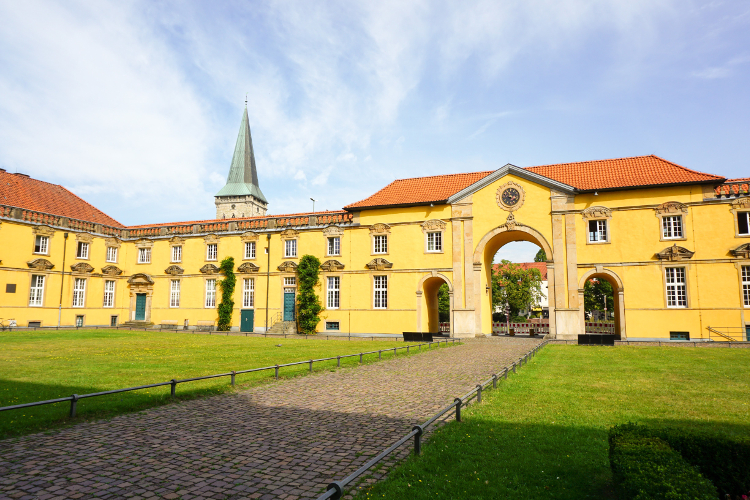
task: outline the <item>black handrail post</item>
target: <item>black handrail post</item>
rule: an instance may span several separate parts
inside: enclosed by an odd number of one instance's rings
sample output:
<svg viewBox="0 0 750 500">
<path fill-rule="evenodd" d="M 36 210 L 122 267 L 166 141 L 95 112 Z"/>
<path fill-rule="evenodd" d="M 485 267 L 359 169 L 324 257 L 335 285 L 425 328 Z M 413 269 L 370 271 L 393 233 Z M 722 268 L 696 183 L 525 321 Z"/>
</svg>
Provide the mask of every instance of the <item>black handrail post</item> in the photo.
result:
<svg viewBox="0 0 750 500">
<path fill-rule="evenodd" d="M 494 374 L 492 375 L 493 385 L 493 389 L 496 389 L 497 387 L 497 380 L 498 378 L 496 374 Z"/>
<path fill-rule="evenodd" d="M 409 354 L 409 347 L 411 346 L 407 345 L 406 347 L 407 355 Z"/>
<path fill-rule="evenodd" d="M 378 351 L 379 359 L 380 360 L 382 360 L 382 351 L 380 350 Z"/>
<path fill-rule="evenodd" d="M 277 381 L 279 377 L 279 366 L 278 363 L 275 367 L 275 377 Z"/>
<path fill-rule="evenodd" d="M 362 364 L 363 360 L 363 353 L 361 353 L 359 354 L 360 360 L 360 364 Z"/>
<path fill-rule="evenodd" d="M 313 362 L 312 358 L 309 362 L 309 372 L 312 373 L 313 369 Z"/>
<path fill-rule="evenodd" d="M 78 399 L 79 399 L 77 394 L 73 394 L 71 397 L 70 418 L 74 418 L 76 415 L 76 411 L 77 403 Z"/>
<path fill-rule="evenodd" d="M 340 367 L 341 366 L 340 362 L 341 360 L 341 356 L 337 356 L 337 367 Z"/>
<path fill-rule="evenodd" d="M 394 357 L 395 357 L 397 353 L 396 350 L 395 346 L 393 350 L 394 352 Z"/>
<path fill-rule="evenodd" d="M 477 392 L 477 403 L 481 403 L 482 393 L 482 386 L 483 385 L 479 384 L 476 386 Z"/>
<path fill-rule="evenodd" d="M 512 366 L 512 369 L 514 373 L 518 373 L 516 371 L 516 363 L 514 362 Z"/>
<path fill-rule="evenodd" d="M 327 487 L 326 491 L 333 490 L 331 489 L 335 490 L 335 491 L 334 495 L 330 497 L 331 499 L 336 500 L 340 499 L 343 493 L 343 484 L 337 481 L 330 483 Z"/>
<path fill-rule="evenodd" d="M 508 375 L 508 368 L 506 367 L 505 366 L 503 374 L 505 380 L 506 379 L 507 381 Z"/>
<path fill-rule="evenodd" d="M 416 456 L 419 456 L 421 453 L 421 438 L 423 431 L 422 425 L 415 425 L 412 430 L 417 432 L 414 436 L 414 451 Z"/>
<path fill-rule="evenodd" d="M 231 374 L 231 385 L 234 386 L 235 386 L 235 381 L 236 371 L 232 371 Z"/>
<path fill-rule="evenodd" d="M 455 401 L 456 407 L 456 420 L 457 422 L 461 422 L 461 412 L 462 400 L 459 398 L 455 398 L 454 403 Z"/>
<path fill-rule="evenodd" d="M 173 379 L 169 382 L 171 382 L 171 397 L 175 397 L 176 393 L 176 387 L 177 383 L 176 379 Z"/>
</svg>

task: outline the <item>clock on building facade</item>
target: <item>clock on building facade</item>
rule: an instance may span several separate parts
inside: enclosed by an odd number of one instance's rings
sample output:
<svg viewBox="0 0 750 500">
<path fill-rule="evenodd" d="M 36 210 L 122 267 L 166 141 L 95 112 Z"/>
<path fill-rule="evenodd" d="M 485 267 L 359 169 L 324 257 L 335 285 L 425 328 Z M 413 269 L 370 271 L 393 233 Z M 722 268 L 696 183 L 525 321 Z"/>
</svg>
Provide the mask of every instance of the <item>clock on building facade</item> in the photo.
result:
<svg viewBox="0 0 750 500">
<path fill-rule="evenodd" d="M 525 193 L 521 186 L 511 181 L 499 187 L 496 196 L 498 205 L 502 208 L 511 212 L 519 209 L 523 205 Z"/>
</svg>

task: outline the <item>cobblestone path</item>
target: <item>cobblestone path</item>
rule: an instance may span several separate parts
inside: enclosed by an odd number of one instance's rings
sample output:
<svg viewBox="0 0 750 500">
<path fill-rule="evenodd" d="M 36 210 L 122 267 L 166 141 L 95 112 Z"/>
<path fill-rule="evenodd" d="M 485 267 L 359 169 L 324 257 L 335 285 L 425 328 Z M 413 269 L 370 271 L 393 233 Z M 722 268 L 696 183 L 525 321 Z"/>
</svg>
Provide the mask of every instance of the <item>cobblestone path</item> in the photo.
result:
<svg viewBox="0 0 750 500">
<path fill-rule="evenodd" d="M 480 381 L 517 359 L 539 341 L 508 339 L 469 340 L 463 345 L 347 369 L 317 373 L 243 391 L 168 405 L 103 421 L 84 423 L 48 434 L 38 434 L 0 442 L 0 498 L 25 499 L 109 498 L 224 499 L 289 499 L 316 498 L 330 481 L 344 477 L 458 396 L 465 394 Z M 408 455 L 409 447 L 405 445 L 399 458 Z"/>
</svg>

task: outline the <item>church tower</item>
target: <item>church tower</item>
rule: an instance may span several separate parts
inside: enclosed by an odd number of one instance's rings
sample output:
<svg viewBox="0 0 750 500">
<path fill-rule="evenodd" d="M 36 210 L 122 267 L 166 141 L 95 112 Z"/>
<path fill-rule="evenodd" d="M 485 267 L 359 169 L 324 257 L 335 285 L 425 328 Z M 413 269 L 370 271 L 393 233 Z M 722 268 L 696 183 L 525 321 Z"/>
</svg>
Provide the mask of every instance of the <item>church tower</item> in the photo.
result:
<svg viewBox="0 0 750 500">
<path fill-rule="evenodd" d="M 226 185 L 215 195 L 216 213 L 216 219 L 226 219 L 243 217 L 262 216 L 266 214 L 268 203 L 259 187 L 253 148 L 248 117 L 247 107 L 245 107 Z"/>
</svg>

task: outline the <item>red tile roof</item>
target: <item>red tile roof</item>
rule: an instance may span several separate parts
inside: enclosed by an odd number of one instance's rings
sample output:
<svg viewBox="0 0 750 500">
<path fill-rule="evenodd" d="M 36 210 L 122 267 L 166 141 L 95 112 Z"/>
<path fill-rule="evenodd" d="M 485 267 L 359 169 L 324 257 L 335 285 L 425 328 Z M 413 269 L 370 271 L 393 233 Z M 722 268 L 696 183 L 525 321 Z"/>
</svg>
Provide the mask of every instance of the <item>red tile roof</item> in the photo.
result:
<svg viewBox="0 0 750 500">
<path fill-rule="evenodd" d="M 305 218 L 313 215 L 319 218 L 324 218 L 328 216 L 345 215 L 351 218 L 351 214 L 343 210 L 336 210 L 332 211 L 320 211 L 305 213 L 279 214 L 280 215 L 271 214 L 263 216 L 225 219 L 213 219 L 189 221 L 182 221 L 161 223 L 147 224 L 126 227 L 129 229 L 147 228 L 156 227 L 178 225 L 206 224 L 211 223 L 220 223 L 237 222 L 269 219 L 290 218 Z"/>
<path fill-rule="evenodd" d="M 365 207 L 369 208 L 381 206 L 398 206 L 422 204 L 434 202 L 444 202 L 452 195 L 489 175 L 492 171 L 443 175 L 396 180 L 366 199 L 343 207 L 348 210 Z"/>
<path fill-rule="evenodd" d="M 654 155 L 529 167 L 524 168 L 529 171 L 584 191 L 631 188 L 663 185 L 724 182 L 725 178 L 688 169 Z M 491 171 L 434 176 L 396 180 L 364 200 L 345 206 L 347 210 L 388 206 L 418 205 L 434 202 L 443 202 L 458 192 L 492 173 Z"/>
<path fill-rule="evenodd" d="M 560 164 L 531 167 L 525 169 L 584 191 L 615 189 L 676 184 L 722 182 L 726 179 L 723 177 L 691 170 L 653 155 L 645 156 Z"/>
<path fill-rule="evenodd" d="M 60 185 L 53 184 L 31 178 L 27 175 L 9 173 L 4 170 L 0 170 L 0 204 L 53 215 L 121 228 L 124 226 Z"/>
<path fill-rule="evenodd" d="M 538 269 L 542 276 L 542 280 L 547 280 L 547 264 L 544 262 L 528 262 L 526 263 L 517 263 L 522 269 L 527 270 L 533 268 Z M 493 264 L 493 271 L 497 272 L 502 266 L 502 264 Z"/>
</svg>

